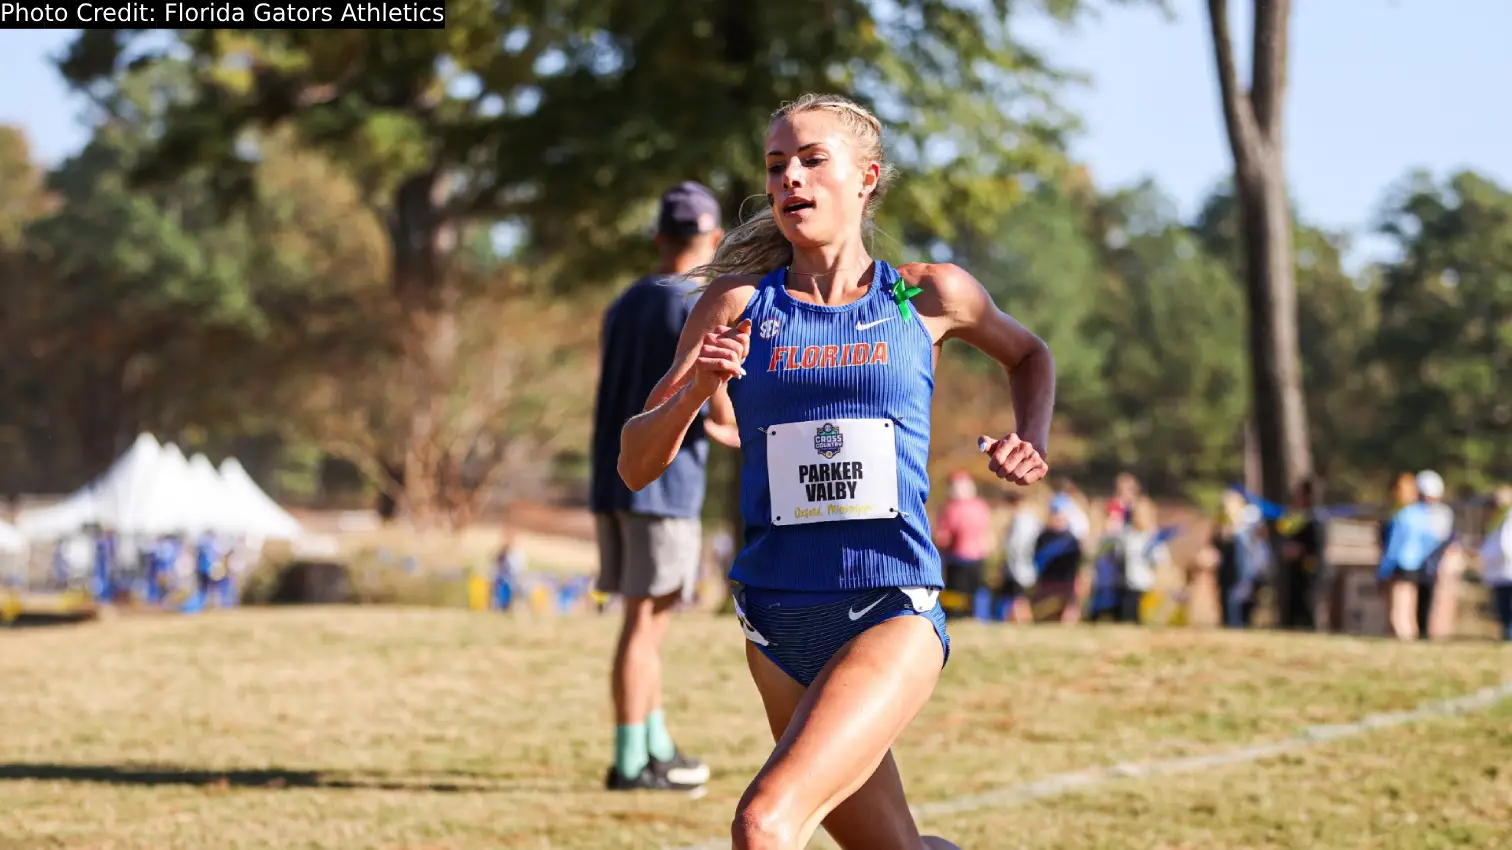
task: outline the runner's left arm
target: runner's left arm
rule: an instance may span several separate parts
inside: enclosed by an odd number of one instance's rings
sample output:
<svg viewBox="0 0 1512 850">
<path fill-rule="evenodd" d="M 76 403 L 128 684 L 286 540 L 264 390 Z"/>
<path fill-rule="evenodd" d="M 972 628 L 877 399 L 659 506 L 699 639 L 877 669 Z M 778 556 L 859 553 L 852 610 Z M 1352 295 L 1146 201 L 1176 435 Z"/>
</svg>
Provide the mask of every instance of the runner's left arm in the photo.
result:
<svg viewBox="0 0 1512 850">
<path fill-rule="evenodd" d="M 995 441 L 987 437 L 983 448 L 992 456 L 991 468 L 995 475 L 1017 484 L 1028 484 L 1042 479 L 1047 472 L 1048 441 L 1055 396 L 1055 365 L 1053 356 L 1044 341 L 998 307 L 984 287 L 972 275 L 952 264 L 911 265 L 909 276 L 923 289 L 920 307 L 938 344 L 954 337 L 978 349 L 1000 363 L 1008 374 L 1016 424 L 1014 433 Z"/>
</svg>

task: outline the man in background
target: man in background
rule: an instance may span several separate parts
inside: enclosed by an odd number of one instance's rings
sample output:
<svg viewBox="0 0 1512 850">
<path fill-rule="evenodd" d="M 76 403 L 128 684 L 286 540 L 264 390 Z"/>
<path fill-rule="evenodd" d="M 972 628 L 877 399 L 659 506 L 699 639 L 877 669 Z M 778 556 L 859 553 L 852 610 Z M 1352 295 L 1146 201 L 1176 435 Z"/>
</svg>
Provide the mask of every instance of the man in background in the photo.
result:
<svg viewBox="0 0 1512 850">
<path fill-rule="evenodd" d="M 1325 518 L 1318 514 L 1322 497 L 1321 481 L 1314 476 L 1308 476 L 1298 483 L 1293 496 L 1292 512 L 1276 523 L 1276 530 L 1281 540 L 1281 555 L 1278 572 L 1277 591 L 1283 595 L 1278 625 L 1287 629 L 1315 630 L 1318 626 L 1317 613 L 1319 606 L 1316 592 L 1324 566 L 1323 561 Z"/>
<path fill-rule="evenodd" d="M 594 513 L 601 561 L 597 590 L 622 596 L 624 618 L 613 662 L 612 689 L 616 724 L 614 758 L 605 782 L 608 790 L 695 790 L 708 780 L 708 767 L 678 751 L 669 733 L 662 704 L 660 647 L 674 607 L 697 579 L 702 547 L 700 515 L 705 495 L 709 435 L 730 443 L 734 415 L 726 394 L 717 395 L 691 429 L 668 470 L 646 488 L 632 493 L 616 471 L 623 423 L 643 411 L 653 387 L 673 365 L 682 329 L 692 307 L 696 283 L 680 276 L 711 259 L 722 235 L 718 203 L 708 188 L 684 181 L 662 197 L 655 242 L 661 256 L 658 272 L 636 281 L 609 306 L 602 328 L 600 381 L 596 398 L 592 455 L 590 509 Z"/>
</svg>

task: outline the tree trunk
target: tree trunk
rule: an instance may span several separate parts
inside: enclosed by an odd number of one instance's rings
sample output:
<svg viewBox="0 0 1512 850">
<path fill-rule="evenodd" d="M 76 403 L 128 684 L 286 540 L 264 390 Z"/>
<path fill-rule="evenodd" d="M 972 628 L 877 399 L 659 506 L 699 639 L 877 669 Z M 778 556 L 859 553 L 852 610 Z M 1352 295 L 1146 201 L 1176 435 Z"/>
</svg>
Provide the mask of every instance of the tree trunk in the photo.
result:
<svg viewBox="0 0 1512 850">
<path fill-rule="evenodd" d="M 404 179 L 397 189 L 390 231 L 393 250 L 393 291 L 402 309 L 404 323 L 402 389 L 399 396 L 409 409 L 394 412 L 403 425 L 384 465 L 402 470 L 400 507 L 417 525 L 426 526 L 439 515 L 441 507 L 440 476 L 447 463 L 443 437 L 438 432 L 458 348 L 457 293 L 447 277 L 446 262 L 456 244 L 455 228 L 447 209 L 449 198 L 445 174 L 439 167 Z"/>
<path fill-rule="evenodd" d="M 103 473 L 117 458 L 122 448 L 126 401 L 120 367 L 116 366 L 89 375 L 87 391 L 79 398 L 73 419 L 79 450 L 77 457 L 80 466 L 72 472 L 83 475 L 80 485 Z"/>
<path fill-rule="evenodd" d="M 1250 89 L 1246 93 L 1239 86 L 1229 31 L 1227 0 L 1207 0 L 1225 123 L 1233 156 L 1243 238 L 1248 309 L 1253 423 L 1260 456 L 1262 494 L 1273 502 L 1286 503 L 1299 481 L 1311 473 L 1312 465 L 1301 382 L 1291 218 L 1284 167 L 1283 116 L 1290 0 L 1254 0 L 1254 38 Z"/>
<path fill-rule="evenodd" d="M 1243 239 L 1247 299 L 1253 423 L 1259 452 L 1262 492 L 1268 500 L 1285 505 L 1302 479 L 1311 473 L 1312 465 L 1301 379 L 1291 215 L 1285 176 L 1283 119 L 1290 0 L 1255 0 L 1250 90 L 1244 92 L 1239 86 L 1229 31 L 1227 0 L 1208 0 L 1210 24 L 1225 123 L 1235 165 L 1235 181 Z M 1284 628 L 1296 621 L 1288 603 L 1290 585 L 1297 579 L 1283 560 L 1274 591 L 1276 623 Z"/>
<path fill-rule="evenodd" d="M 1254 420 L 1251 416 L 1246 418 L 1244 427 L 1243 440 L 1244 463 L 1243 470 L 1243 485 L 1249 492 L 1260 492 L 1263 488 L 1261 477 L 1261 470 L 1259 448 Z"/>
<path fill-rule="evenodd" d="M 1278 151 L 1260 168 L 1238 180 L 1244 243 L 1249 316 L 1249 342 L 1254 420 L 1259 451 L 1262 491 L 1267 499 L 1286 505 L 1299 482 L 1311 472 L 1311 457 L 1301 381 L 1291 215 Z"/>
</svg>

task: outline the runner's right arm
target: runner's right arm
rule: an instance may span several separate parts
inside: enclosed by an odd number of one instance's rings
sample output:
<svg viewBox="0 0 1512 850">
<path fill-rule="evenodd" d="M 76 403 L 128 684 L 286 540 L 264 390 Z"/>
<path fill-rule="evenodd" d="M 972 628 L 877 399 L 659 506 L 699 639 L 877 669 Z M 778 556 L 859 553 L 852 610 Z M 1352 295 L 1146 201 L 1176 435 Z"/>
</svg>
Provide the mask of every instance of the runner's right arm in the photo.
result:
<svg viewBox="0 0 1512 850">
<path fill-rule="evenodd" d="M 627 421 L 622 431 L 618 471 L 630 490 L 641 490 L 659 477 L 672 464 L 689 428 L 703 406 L 728 380 L 743 373 L 742 361 L 749 350 L 749 320 L 730 328 L 744 311 L 758 278 L 732 275 L 714 280 L 695 304 L 683 328 L 674 365 L 651 392 L 645 411 Z"/>
</svg>

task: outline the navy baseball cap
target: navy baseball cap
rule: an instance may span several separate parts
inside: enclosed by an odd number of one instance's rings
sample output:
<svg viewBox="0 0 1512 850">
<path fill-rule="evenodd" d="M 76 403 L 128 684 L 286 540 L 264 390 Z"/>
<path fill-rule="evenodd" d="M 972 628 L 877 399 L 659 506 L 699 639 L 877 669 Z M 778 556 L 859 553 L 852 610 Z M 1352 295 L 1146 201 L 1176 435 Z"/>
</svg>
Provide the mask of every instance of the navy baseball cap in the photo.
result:
<svg viewBox="0 0 1512 850">
<path fill-rule="evenodd" d="M 685 181 L 671 188 L 662 196 L 658 221 L 658 233 L 684 237 L 710 233 L 720 227 L 720 211 L 718 202 L 711 190 L 699 183 L 692 181 Z"/>
</svg>

